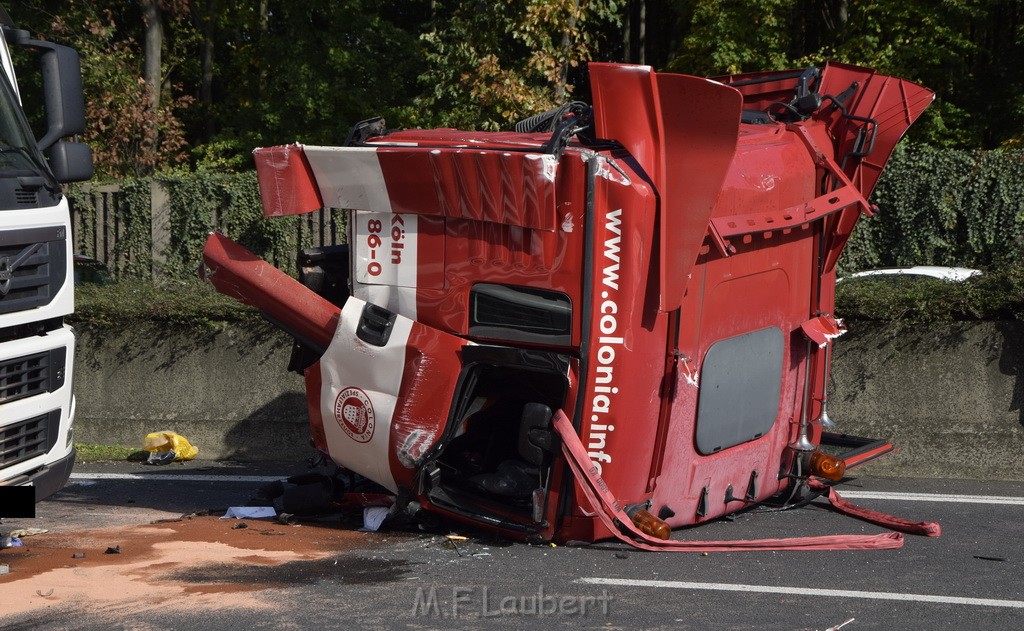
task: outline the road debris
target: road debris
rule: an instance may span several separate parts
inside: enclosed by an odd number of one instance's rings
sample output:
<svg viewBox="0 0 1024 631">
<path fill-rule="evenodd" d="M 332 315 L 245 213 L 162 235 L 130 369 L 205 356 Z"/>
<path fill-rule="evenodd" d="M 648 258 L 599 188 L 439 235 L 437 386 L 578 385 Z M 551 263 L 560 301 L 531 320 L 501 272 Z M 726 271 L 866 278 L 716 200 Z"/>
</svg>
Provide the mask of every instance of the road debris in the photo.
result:
<svg viewBox="0 0 1024 631">
<path fill-rule="evenodd" d="M 21 529 L 17 529 L 6 533 L 7 536 L 21 538 L 42 534 L 49 532 L 47 529 L 39 528 L 23 528 Z"/>
<path fill-rule="evenodd" d="M 386 519 L 389 515 L 391 510 L 389 507 L 373 506 L 368 506 L 363 509 L 363 526 L 358 530 L 368 532 L 377 532 Z"/>
<path fill-rule="evenodd" d="M 241 506 L 237 507 L 229 507 L 221 519 L 228 519 L 232 518 L 241 519 L 251 519 L 272 518 L 276 516 L 277 512 L 274 507 L 266 506 Z"/>
<path fill-rule="evenodd" d="M 199 449 L 188 442 L 183 436 L 170 431 L 161 431 L 148 434 L 143 441 L 144 449 L 151 453 L 146 463 L 161 465 L 176 461 L 184 461 L 193 459 L 198 453 Z"/>
</svg>

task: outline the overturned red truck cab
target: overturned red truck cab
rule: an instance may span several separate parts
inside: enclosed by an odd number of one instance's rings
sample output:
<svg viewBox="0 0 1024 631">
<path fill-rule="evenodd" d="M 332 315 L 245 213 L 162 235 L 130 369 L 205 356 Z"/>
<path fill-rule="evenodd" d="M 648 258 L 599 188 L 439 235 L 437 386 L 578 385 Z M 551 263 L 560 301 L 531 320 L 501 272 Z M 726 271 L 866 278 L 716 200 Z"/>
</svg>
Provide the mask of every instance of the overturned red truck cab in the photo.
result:
<svg viewBox="0 0 1024 631">
<path fill-rule="evenodd" d="M 335 462 L 391 490 L 409 513 L 423 511 L 527 540 L 592 541 L 617 536 L 637 545 L 670 548 L 669 529 L 702 523 L 779 496 L 796 497 L 843 477 L 845 469 L 889 451 L 891 444 L 829 433 L 826 405 L 831 344 L 844 328 L 833 316 L 835 265 L 859 217 L 873 212 L 866 200 L 896 143 L 933 99 L 933 92 L 910 82 L 846 64 L 708 79 L 655 72 L 649 67 L 595 63 L 588 66 L 592 104 L 575 103 L 522 122 L 514 133 L 437 130 L 386 131 L 379 119 L 361 123 L 341 146 L 279 146 L 254 152 L 265 211 L 270 216 L 309 212 L 324 207 L 349 209 L 348 246 L 332 251 L 342 290 L 329 300 L 215 233 L 204 250 L 205 274 L 219 290 L 258 307 L 302 344 L 313 444 Z M 763 541 L 708 549 L 874 547 L 898 546 L 899 534 Z"/>
</svg>

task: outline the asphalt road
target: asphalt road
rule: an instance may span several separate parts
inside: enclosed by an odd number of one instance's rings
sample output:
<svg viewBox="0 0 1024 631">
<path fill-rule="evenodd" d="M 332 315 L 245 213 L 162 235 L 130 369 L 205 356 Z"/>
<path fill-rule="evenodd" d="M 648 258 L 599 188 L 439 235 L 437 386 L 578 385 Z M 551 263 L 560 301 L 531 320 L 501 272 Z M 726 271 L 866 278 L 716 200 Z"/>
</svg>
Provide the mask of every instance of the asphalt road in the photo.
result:
<svg viewBox="0 0 1024 631">
<path fill-rule="evenodd" d="M 36 519 L 4 520 L 0 532 L 35 526 L 50 532 L 23 538 L 26 548 L 0 550 L 0 565 L 9 564 L 10 574 L 0 575 L 0 629 L 7 631 L 65 629 L 203 629 L 506 628 L 824 629 L 1018 629 L 1024 627 L 1024 580 L 1020 578 L 1024 549 L 1018 525 L 1024 512 L 1024 483 L 860 478 L 844 485 L 847 497 L 858 504 L 914 519 L 941 522 L 943 534 L 939 539 L 908 536 L 903 549 L 882 551 L 694 553 L 642 553 L 614 543 L 579 547 L 534 546 L 500 540 L 452 526 L 465 540 L 414 531 L 364 533 L 335 520 L 291 526 L 248 520 L 246 529 L 231 528 L 238 523 L 200 516 L 170 523 L 181 515 L 244 504 L 264 480 L 300 472 L 300 466 L 267 464 L 254 468 L 194 463 L 157 468 L 125 463 L 114 466 L 79 466 L 70 486 L 38 507 Z M 756 511 L 675 534 L 693 540 L 878 532 L 883 530 L 814 505 L 787 512 Z M 103 555 L 103 547 L 120 543 L 124 555 Z M 86 559 L 71 557 L 80 548 Z"/>
</svg>

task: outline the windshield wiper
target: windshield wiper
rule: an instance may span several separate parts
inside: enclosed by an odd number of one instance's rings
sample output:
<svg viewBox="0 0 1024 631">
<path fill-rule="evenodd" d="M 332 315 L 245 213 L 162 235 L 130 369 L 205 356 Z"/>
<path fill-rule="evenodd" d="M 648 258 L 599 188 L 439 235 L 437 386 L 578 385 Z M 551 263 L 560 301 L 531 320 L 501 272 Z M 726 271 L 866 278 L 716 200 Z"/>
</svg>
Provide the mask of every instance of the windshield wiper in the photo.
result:
<svg viewBox="0 0 1024 631">
<path fill-rule="evenodd" d="M 48 168 L 44 163 L 40 163 L 38 155 L 22 147 L 6 145 L 8 146 L 0 146 L 0 154 L 13 153 L 21 156 L 26 159 L 31 170 L 35 172 L 38 176 L 18 176 L 20 186 L 26 189 L 36 189 L 43 187 L 52 193 L 60 193 L 62 189 Z"/>
</svg>

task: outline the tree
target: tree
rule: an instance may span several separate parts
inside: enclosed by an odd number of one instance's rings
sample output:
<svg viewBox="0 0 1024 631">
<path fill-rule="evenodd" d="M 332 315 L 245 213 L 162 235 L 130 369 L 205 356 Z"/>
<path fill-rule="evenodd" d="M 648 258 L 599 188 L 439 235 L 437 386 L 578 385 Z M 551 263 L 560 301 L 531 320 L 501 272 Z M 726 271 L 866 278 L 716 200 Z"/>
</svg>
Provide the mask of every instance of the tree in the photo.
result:
<svg viewBox="0 0 1024 631">
<path fill-rule="evenodd" d="M 150 77 L 159 88 L 156 93 L 144 77 L 145 55 L 137 43 L 136 33 L 142 32 L 143 18 L 139 5 L 112 2 L 89 2 L 82 0 L 70 0 L 60 3 L 34 3 L 30 8 L 24 6 L 16 19 L 37 35 L 65 43 L 77 49 L 81 57 L 86 106 L 87 125 L 83 138 L 93 148 L 97 177 L 142 176 L 186 159 L 184 130 L 179 114 L 192 101 L 187 95 L 175 94 L 167 80 L 166 64 L 160 64 L 165 70 Z M 159 96 L 163 91 L 169 94 L 163 100 Z"/>
<path fill-rule="evenodd" d="M 429 29 L 422 37 L 428 69 L 419 78 L 428 91 L 416 100 L 414 120 L 417 124 L 496 129 L 561 103 L 572 93 L 574 86 L 570 76 L 580 63 L 592 58 L 602 26 L 617 22 L 616 5 L 612 0 L 515 0 L 498 11 L 477 2 L 435 2 Z"/>
<path fill-rule="evenodd" d="M 338 144 L 344 140 L 351 126 L 362 119 L 384 114 L 391 122 L 405 122 L 404 109 L 416 93 L 416 78 L 423 66 L 417 30 L 429 14 L 429 1 L 390 0 L 386 2 L 314 0 L 300 3 L 271 0 L 261 3 L 207 0 L 193 3 L 194 15 L 210 26 L 210 35 L 204 37 L 212 51 L 212 65 L 203 65 L 207 93 L 198 93 L 205 104 L 203 125 L 207 142 L 197 156 L 201 163 L 231 169 L 250 168 L 252 147 L 291 142 Z"/>
<path fill-rule="evenodd" d="M 872 2 L 851 2 L 845 0 L 677 0 L 673 4 L 684 37 L 668 67 L 676 71 L 704 74 L 717 74 L 807 66 L 832 59 L 865 66 L 922 83 L 936 91 L 939 99 L 911 133 L 918 139 L 945 146 L 994 148 L 1021 138 L 1024 127 L 1024 7 L 1016 0 L 879 0 Z"/>
</svg>

